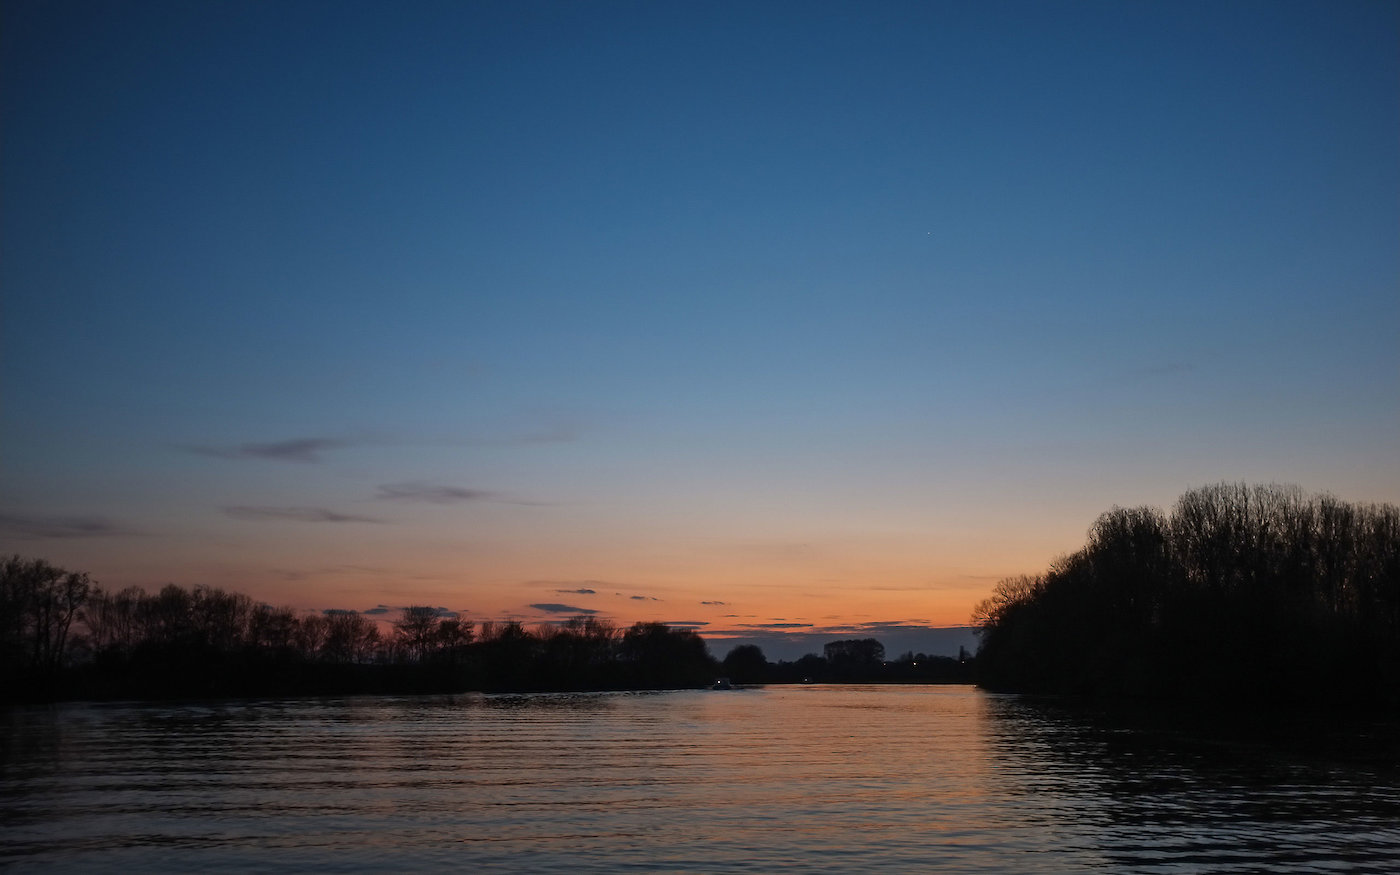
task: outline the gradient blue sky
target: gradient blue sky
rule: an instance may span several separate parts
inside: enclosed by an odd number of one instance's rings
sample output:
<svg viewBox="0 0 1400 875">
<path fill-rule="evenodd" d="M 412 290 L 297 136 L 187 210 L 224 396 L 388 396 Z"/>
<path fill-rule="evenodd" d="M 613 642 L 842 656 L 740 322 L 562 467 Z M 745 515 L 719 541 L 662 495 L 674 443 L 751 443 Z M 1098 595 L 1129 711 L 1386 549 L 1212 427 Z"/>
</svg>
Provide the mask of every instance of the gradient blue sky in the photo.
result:
<svg viewBox="0 0 1400 875">
<path fill-rule="evenodd" d="M 1094 516 L 1114 505 L 1170 505 L 1184 490 L 1220 479 L 1294 483 L 1355 501 L 1400 501 L 1400 4 L 1392 2 L 705 2 L 9 2 L 3 4 L 0 153 L 0 548 L 87 571 L 109 587 L 210 584 L 309 609 L 434 604 L 482 618 L 548 619 L 581 608 L 618 619 L 693 622 L 706 636 L 881 631 L 961 624 L 996 582 L 1078 548 Z"/>
</svg>

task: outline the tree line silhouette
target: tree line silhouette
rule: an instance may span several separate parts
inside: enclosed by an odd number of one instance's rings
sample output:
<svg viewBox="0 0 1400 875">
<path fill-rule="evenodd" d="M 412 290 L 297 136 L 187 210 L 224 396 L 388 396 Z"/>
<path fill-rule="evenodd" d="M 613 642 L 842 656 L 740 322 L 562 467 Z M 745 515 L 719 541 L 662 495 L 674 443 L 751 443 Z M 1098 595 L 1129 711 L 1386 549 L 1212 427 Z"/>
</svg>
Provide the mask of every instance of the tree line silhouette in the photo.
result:
<svg viewBox="0 0 1400 875">
<path fill-rule="evenodd" d="M 516 621 L 480 623 L 420 606 L 406 608 L 390 628 L 352 610 L 305 614 L 211 587 L 105 590 L 87 576 L 16 555 L 0 560 L 0 700 L 247 696 L 371 692 L 502 691 L 683 688 L 704 686 L 722 674 L 739 683 L 870 682 L 978 682 L 991 689 L 1136 697 L 1320 704 L 1400 711 L 1400 509 L 1388 504 L 1352 504 L 1290 486 L 1221 484 L 1189 491 L 1168 514 L 1154 508 L 1113 508 L 1093 523 L 1085 548 L 1055 560 L 1044 574 L 1003 579 L 973 617 L 981 640 L 975 660 L 910 653 L 890 661 L 876 639 L 837 641 L 797 661 L 770 663 L 755 645 L 740 645 L 718 663 L 695 630 L 643 622 L 624 629 L 592 616 L 528 628 Z"/>
<path fill-rule="evenodd" d="M 1004 579 L 977 609 L 979 681 L 988 688 L 1020 691 L 1325 705 L 1400 711 L 1400 508 L 1386 504 L 1351 504 L 1327 495 L 1308 495 L 1296 486 L 1221 484 L 1188 491 L 1168 514 L 1151 507 L 1115 508 L 1097 518 L 1083 549 L 1054 561 L 1044 574 Z"/>
<path fill-rule="evenodd" d="M 152 594 L 135 587 L 113 592 L 94 585 L 85 574 L 70 573 L 43 560 L 12 556 L 0 562 L 0 697 L 9 701 L 69 698 L 169 698 L 394 692 L 502 691 L 683 688 L 711 684 L 720 669 L 700 636 L 690 629 L 643 622 L 624 629 L 592 616 L 529 628 L 517 621 L 476 623 L 423 606 L 407 607 L 385 632 L 377 622 L 353 610 L 306 613 L 256 602 L 246 595 L 203 586 L 190 589 L 171 584 Z"/>
<path fill-rule="evenodd" d="M 894 659 L 886 659 L 885 648 L 876 638 L 831 641 L 824 645 L 822 654 L 808 654 L 794 661 L 768 662 L 757 645 L 741 644 L 732 648 L 721 664 L 724 674 L 736 683 L 746 684 L 767 683 L 783 684 L 802 683 L 899 683 L 968 684 L 974 681 L 975 661 L 964 652 L 957 658 L 909 651 Z"/>
<path fill-rule="evenodd" d="M 210 587 L 167 585 L 152 593 L 136 586 L 112 592 L 93 583 L 87 575 L 16 555 L 0 560 L 0 701 L 203 698 L 367 693 L 698 688 L 725 677 L 737 684 L 821 682 L 970 683 L 972 660 L 912 653 L 887 661 L 882 643 L 874 639 L 834 641 L 794 662 L 769 662 L 758 645 L 736 645 L 721 662 L 713 658 L 699 633 L 654 622 L 622 628 L 592 615 L 528 627 L 517 621 L 473 621 L 427 606 L 408 606 L 388 625 L 355 611 L 302 612 L 261 603 L 243 594 Z"/>
</svg>

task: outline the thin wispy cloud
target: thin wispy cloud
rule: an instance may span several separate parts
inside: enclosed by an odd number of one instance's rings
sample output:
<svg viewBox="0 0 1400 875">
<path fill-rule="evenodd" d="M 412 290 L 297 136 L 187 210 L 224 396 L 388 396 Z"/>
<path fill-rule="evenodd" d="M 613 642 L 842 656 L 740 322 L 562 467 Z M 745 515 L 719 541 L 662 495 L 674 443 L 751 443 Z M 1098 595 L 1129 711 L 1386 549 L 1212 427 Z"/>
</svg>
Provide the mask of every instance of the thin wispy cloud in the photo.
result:
<svg viewBox="0 0 1400 875">
<path fill-rule="evenodd" d="M 255 459 L 305 463 L 318 463 L 323 461 L 323 454 L 328 451 L 352 446 L 353 442 L 342 439 L 319 437 L 308 437 L 271 442 L 249 442 L 230 447 L 218 446 L 188 445 L 184 447 L 187 451 L 202 455 L 230 459 Z"/>
<path fill-rule="evenodd" d="M 414 481 L 410 482 L 380 485 L 377 489 L 376 499 L 409 502 L 420 502 L 436 504 L 453 504 L 498 499 L 497 494 L 492 491 Z"/>
<path fill-rule="evenodd" d="M 425 608 L 432 611 L 435 616 L 440 619 L 455 619 L 459 617 L 459 613 L 451 610 L 443 606 L 413 606 L 420 609 Z M 407 606 L 394 609 L 401 611 L 407 610 Z"/>
<path fill-rule="evenodd" d="M 397 614 L 405 610 L 406 606 L 392 606 L 380 604 L 373 608 L 362 610 L 329 608 L 322 611 L 326 616 L 336 615 L 359 614 L 371 617 L 383 617 L 393 614 Z M 442 606 L 428 607 L 436 617 L 444 619 L 456 619 L 461 616 L 461 612 L 454 611 Z"/>
<path fill-rule="evenodd" d="M 559 593 L 585 594 L 590 595 L 596 594 L 601 589 L 611 588 L 616 585 L 607 582 L 593 579 L 585 579 L 581 580 L 532 580 L 524 582 L 525 586 L 550 588 Z"/>
<path fill-rule="evenodd" d="M 723 601 L 702 601 L 701 604 L 708 606 L 725 606 L 728 604 Z"/>
<path fill-rule="evenodd" d="M 939 628 L 922 619 L 897 620 L 849 623 L 837 623 L 822 628 L 834 632 L 842 632 L 867 635 L 894 634 L 915 631 L 926 631 L 932 628 Z"/>
<path fill-rule="evenodd" d="M 0 530 L 14 536 L 29 539 L 50 539 L 54 540 L 130 536 L 140 533 L 125 526 L 103 517 L 90 515 L 56 516 L 0 513 Z"/>
<path fill-rule="evenodd" d="M 488 501 L 498 503 L 532 507 L 549 506 L 550 502 L 526 500 L 488 490 L 418 481 L 379 485 L 374 499 L 381 500 L 426 503 L 446 505 Z"/>
<path fill-rule="evenodd" d="M 649 601 L 658 602 L 662 601 L 661 599 L 654 597 L 639 595 L 633 595 L 628 598 L 637 601 Z"/>
<path fill-rule="evenodd" d="M 221 509 L 227 515 L 235 519 L 247 521 L 273 521 L 317 523 L 359 523 L 382 524 L 384 520 L 376 518 L 342 513 L 325 508 L 313 507 L 226 506 Z"/>
<path fill-rule="evenodd" d="M 565 604 L 555 603 L 533 603 L 528 606 L 535 610 L 547 613 L 558 614 L 575 614 L 590 615 L 600 613 L 596 610 L 584 608 Z"/>
<path fill-rule="evenodd" d="M 217 458 L 239 460 L 267 460 L 311 464 L 323 462 L 328 452 L 362 446 L 423 446 L 502 447 L 571 442 L 579 438 L 579 429 L 562 425 L 561 427 L 502 434 L 498 436 L 434 439 L 375 433 L 346 437 L 311 436 L 264 442 L 247 442 L 230 445 L 220 444 L 183 444 L 178 447 L 186 452 Z"/>
</svg>

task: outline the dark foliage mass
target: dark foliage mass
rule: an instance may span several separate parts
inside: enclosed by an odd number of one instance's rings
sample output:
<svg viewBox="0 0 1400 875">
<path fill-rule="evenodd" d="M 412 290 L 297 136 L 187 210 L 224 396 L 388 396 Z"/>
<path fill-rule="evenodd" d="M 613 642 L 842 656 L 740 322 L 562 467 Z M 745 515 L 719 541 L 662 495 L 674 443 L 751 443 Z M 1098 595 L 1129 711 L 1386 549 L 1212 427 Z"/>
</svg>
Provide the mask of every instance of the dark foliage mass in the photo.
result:
<svg viewBox="0 0 1400 875">
<path fill-rule="evenodd" d="M 712 682 L 720 670 L 697 633 L 656 623 L 640 623 L 623 630 L 595 617 L 582 617 L 529 629 L 516 622 L 476 624 L 430 607 L 406 607 L 387 633 L 374 620 L 352 610 L 304 614 L 259 603 L 244 595 L 213 588 L 169 585 L 152 594 L 136 587 L 112 593 L 93 585 L 85 575 L 66 572 L 45 562 L 13 556 L 0 562 L 0 701 L 31 701 L 66 698 L 166 698 L 406 692 L 695 688 Z"/>
<path fill-rule="evenodd" d="M 29 678 L 49 678 L 64 666 L 70 643 L 72 626 L 92 587 L 86 575 L 67 572 L 41 560 L 28 560 L 13 556 L 0 561 L 0 682 L 7 690 Z"/>
<path fill-rule="evenodd" d="M 736 683 L 886 683 L 969 684 L 973 682 L 974 661 L 963 654 L 957 657 L 907 652 L 895 659 L 886 659 L 884 647 L 877 639 L 832 641 L 824 646 L 822 655 L 808 654 L 795 661 L 768 662 L 757 645 L 738 645 L 731 650 L 721 663 L 725 674 Z"/>
<path fill-rule="evenodd" d="M 1143 696 L 1250 703 L 1267 702 L 1400 710 L 1400 510 L 1392 505 L 1353 505 L 1326 495 L 1309 496 L 1296 487 L 1221 484 L 1187 492 L 1168 515 L 1153 508 L 1114 508 L 1095 521 L 1084 549 L 1055 561 L 1044 575 L 1004 579 L 975 616 L 981 639 L 977 660 L 980 682 L 994 689 L 1118 696 Z"/>
</svg>

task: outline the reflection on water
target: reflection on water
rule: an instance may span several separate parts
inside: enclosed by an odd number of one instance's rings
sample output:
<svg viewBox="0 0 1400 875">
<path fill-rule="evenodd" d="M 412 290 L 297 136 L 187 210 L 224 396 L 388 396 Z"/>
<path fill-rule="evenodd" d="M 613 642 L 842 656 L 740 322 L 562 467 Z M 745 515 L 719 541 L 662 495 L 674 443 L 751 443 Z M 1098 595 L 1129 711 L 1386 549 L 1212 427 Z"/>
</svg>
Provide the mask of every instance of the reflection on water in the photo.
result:
<svg viewBox="0 0 1400 875">
<path fill-rule="evenodd" d="M 1195 713 L 1094 713 L 1008 697 L 990 700 L 996 730 L 993 743 L 1005 778 L 1017 776 L 1018 791 L 1045 806 L 1048 800 L 1064 800 L 1061 808 L 1079 815 L 1062 819 L 1056 829 L 1070 829 L 1073 843 L 1095 847 L 1110 868 L 1129 871 L 1394 872 L 1400 864 L 1400 766 L 1395 757 L 1400 741 L 1393 724 L 1337 723 L 1314 716 L 1254 718 L 1236 714 L 1226 725 Z"/>
<path fill-rule="evenodd" d="M 74 870 L 359 870 L 449 868 L 513 870 L 898 871 L 1400 871 L 1400 778 L 1388 742 L 1395 727 L 1371 727 L 1372 756 L 1352 756 L 1335 732 L 1321 745 L 1261 743 L 1256 734 L 1207 733 L 1191 726 L 1130 723 L 961 687 L 808 687 L 722 692 L 340 699 L 181 705 L 75 705 L 13 710 L 0 716 L 0 864 Z"/>
</svg>

